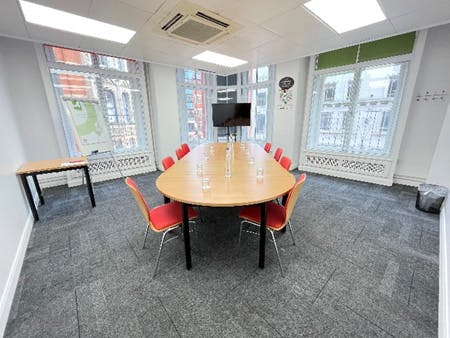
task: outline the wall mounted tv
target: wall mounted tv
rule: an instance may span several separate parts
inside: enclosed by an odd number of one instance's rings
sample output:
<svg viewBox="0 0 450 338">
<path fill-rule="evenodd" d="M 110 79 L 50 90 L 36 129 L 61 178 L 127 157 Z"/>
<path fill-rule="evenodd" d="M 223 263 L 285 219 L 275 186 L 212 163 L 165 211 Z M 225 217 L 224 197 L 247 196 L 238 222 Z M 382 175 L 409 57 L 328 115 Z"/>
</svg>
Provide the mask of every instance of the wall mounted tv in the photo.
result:
<svg viewBox="0 0 450 338">
<path fill-rule="evenodd" d="M 246 126 L 250 126 L 251 122 L 251 103 L 231 103 L 225 104 L 220 103 L 216 104 L 212 104 L 213 127 L 223 127 Z"/>
</svg>

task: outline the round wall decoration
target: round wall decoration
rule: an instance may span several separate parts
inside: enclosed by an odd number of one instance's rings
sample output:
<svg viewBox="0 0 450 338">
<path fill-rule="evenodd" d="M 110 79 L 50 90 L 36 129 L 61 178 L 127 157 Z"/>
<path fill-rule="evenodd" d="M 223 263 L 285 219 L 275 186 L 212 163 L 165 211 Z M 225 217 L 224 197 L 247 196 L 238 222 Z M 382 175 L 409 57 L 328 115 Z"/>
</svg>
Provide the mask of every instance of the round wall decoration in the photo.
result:
<svg viewBox="0 0 450 338">
<path fill-rule="evenodd" d="M 284 90 L 287 90 L 291 88 L 294 84 L 294 79 L 290 77 L 283 77 L 279 82 L 279 87 Z"/>
</svg>

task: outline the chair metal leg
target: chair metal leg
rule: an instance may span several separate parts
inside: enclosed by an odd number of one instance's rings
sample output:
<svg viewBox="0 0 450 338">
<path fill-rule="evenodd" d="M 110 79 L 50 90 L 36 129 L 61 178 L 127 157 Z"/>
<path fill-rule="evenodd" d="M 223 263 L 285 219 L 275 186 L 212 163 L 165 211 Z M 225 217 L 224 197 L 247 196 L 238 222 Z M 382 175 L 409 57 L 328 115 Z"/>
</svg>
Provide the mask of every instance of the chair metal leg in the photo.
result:
<svg viewBox="0 0 450 338">
<path fill-rule="evenodd" d="M 293 245 L 296 245 L 294 237 L 292 228 L 290 219 L 288 222 L 288 225 L 290 232 L 293 242 Z"/>
<path fill-rule="evenodd" d="M 145 235 L 143 246 L 142 250 L 143 249 L 145 249 L 145 245 L 149 229 L 148 225 L 147 224 Z"/>
<path fill-rule="evenodd" d="M 280 258 L 278 249 L 275 238 L 274 233 L 274 231 L 270 230 L 269 230 L 271 234 L 273 243 L 275 248 L 281 272 L 281 274 L 284 278 L 284 276 L 283 270 Z"/>
<path fill-rule="evenodd" d="M 239 235 L 238 248 L 237 255 L 238 257 L 240 252 L 241 238 L 243 225 L 244 221 L 243 220 L 240 224 L 240 230 Z"/>
<path fill-rule="evenodd" d="M 156 275 L 159 264 L 160 258 L 161 253 L 165 238 L 166 235 L 169 230 L 166 230 L 163 234 L 161 240 L 159 248 L 158 254 L 154 271 L 152 278 L 154 278 Z"/>
</svg>

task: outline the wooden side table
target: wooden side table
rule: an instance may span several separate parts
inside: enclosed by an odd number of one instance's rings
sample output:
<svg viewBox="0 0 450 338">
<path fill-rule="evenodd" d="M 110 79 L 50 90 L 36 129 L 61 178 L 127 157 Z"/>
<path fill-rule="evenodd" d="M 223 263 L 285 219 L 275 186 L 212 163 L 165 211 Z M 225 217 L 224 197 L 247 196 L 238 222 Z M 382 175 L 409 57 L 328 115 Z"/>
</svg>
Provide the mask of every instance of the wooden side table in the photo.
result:
<svg viewBox="0 0 450 338">
<path fill-rule="evenodd" d="M 26 194 L 27 199 L 31 209 L 35 221 L 39 221 L 39 216 L 36 208 L 34 202 L 27 177 L 32 176 L 39 198 L 41 204 L 45 203 L 37 178 L 37 175 L 42 174 L 65 171 L 72 170 L 83 169 L 86 179 L 87 186 L 92 206 L 92 207 L 96 207 L 94 194 L 88 168 L 88 162 L 86 157 L 81 157 L 77 158 L 65 158 L 24 163 L 16 172 L 16 173 L 20 178 Z"/>
</svg>

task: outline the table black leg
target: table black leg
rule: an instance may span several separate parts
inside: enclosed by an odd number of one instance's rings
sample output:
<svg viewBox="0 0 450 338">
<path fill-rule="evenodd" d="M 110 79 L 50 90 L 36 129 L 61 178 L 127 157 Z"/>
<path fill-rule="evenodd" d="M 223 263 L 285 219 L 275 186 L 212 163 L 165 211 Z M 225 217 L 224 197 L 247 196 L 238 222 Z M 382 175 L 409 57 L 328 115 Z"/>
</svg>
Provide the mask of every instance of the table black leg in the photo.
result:
<svg viewBox="0 0 450 338">
<path fill-rule="evenodd" d="M 170 198 L 169 198 L 165 196 L 164 197 L 164 204 L 170 203 Z"/>
<path fill-rule="evenodd" d="M 185 247 L 185 252 L 186 266 L 187 270 L 190 270 L 192 266 L 191 257 L 190 239 L 189 228 L 188 207 L 187 203 L 182 203 L 183 228 L 184 243 Z"/>
<path fill-rule="evenodd" d="M 45 202 L 43 197 L 42 194 L 37 177 L 37 175 L 33 174 L 32 176 L 35 187 L 38 194 L 41 205 L 44 205 Z"/>
<path fill-rule="evenodd" d="M 22 174 L 20 176 L 26 195 L 28 201 L 35 221 L 39 221 L 39 218 L 34 202 L 29 185 L 27 178 L 27 175 Z"/>
<path fill-rule="evenodd" d="M 262 270 L 264 268 L 265 260 L 265 253 L 266 233 L 266 203 L 262 203 L 261 206 L 261 213 L 260 234 L 260 241 L 259 262 L 259 266 Z"/>
<path fill-rule="evenodd" d="M 92 206 L 93 207 L 95 207 L 96 206 L 95 199 L 94 195 L 91 181 L 89 173 L 88 166 L 83 167 L 86 179 L 86 182 L 90 198 Z"/>
</svg>

